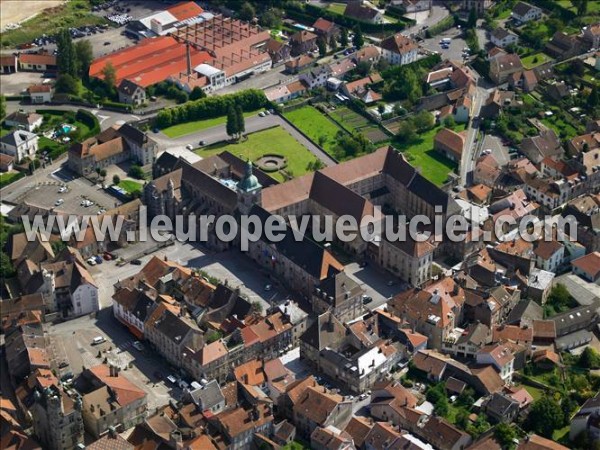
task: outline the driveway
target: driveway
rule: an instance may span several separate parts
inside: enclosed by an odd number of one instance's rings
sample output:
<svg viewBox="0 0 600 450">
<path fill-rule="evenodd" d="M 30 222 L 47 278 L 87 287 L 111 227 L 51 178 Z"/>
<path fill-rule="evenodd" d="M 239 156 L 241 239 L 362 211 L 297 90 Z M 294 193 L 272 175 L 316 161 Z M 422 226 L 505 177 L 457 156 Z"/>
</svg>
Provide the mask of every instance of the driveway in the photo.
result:
<svg viewBox="0 0 600 450">
<path fill-rule="evenodd" d="M 280 126 L 290 133 L 293 137 L 311 152 L 315 156 L 328 166 L 336 164 L 335 160 L 320 148 L 305 137 L 279 115 L 271 115 L 263 117 L 256 115 L 246 119 L 245 124 L 246 134 L 264 130 L 276 126 Z M 226 132 L 226 125 L 220 125 L 206 129 L 173 139 L 168 137 L 160 132 L 151 136 L 159 144 L 159 148 L 165 150 L 169 149 L 184 150 L 186 146 L 190 145 L 196 148 L 201 140 L 205 141 L 207 145 L 228 140 L 229 137 Z"/>
</svg>

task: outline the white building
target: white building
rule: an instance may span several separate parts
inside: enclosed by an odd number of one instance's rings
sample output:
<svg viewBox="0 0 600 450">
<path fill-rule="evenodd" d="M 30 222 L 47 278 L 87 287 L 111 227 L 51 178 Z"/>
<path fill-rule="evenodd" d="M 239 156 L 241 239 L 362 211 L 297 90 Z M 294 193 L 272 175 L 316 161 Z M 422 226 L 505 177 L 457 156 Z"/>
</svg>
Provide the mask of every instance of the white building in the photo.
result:
<svg viewBox="0 0 600 450">
<path fill-rule="evenodd" d="M 503 28 L 497 28 L 492 32 L 490 36 L 490 40 L 493 45 L 497 47 L 504 48 L 510 45 L 517 44 L 518 40 L 518 36 L 515 34 L 510 32 Z"/>
<path fill-rule="evenodd" d="M 541 8 L 532 5 L 524 2 L 519 2 L 514 7 L 511 15 L 514 20 L 520 23 L 525 23 L 534 20 L 540 20 L 542 17 L 542 12 Z"/>
<path fill-rule="evenodd" d="M 503 381 L 510 383 L 512 380 L 512 376 L 514 372 L 514 355 L 508 346 L 503 344 L 492 344 L 484 347 L 476 354 L 476 362 L 479 364 L 484 364 L 493 365 L 498 372 Z"/>
<path fill-rule="evenodd" d="M 39 146 L 39 138 L 36 134 L 23 130 L 18 130 L 0 138 L 0 152 L 1 152 L 14 157 L 16 161 L 21 161 L 23 158 L 28 157 L 32 158 L 38 150 Z"/>
<path fill-rule="evenodd" d="M 399 33 L 383 40 L 380 44 L 382 58 L 383 58 L 393 65 L 402 65 L 409 64 L 416 61 L 418 53 L 418 46 L 416 42 L 409 38 Z"/>
<path fill-rule="evenodd" d="M 4 122 L 7 127 L 12 127 L 32 132 L 42 124 L 43 120 L 43 116 L 37 113 L 20 111 L 16 111 L 6 117 Z"/>
</svg>

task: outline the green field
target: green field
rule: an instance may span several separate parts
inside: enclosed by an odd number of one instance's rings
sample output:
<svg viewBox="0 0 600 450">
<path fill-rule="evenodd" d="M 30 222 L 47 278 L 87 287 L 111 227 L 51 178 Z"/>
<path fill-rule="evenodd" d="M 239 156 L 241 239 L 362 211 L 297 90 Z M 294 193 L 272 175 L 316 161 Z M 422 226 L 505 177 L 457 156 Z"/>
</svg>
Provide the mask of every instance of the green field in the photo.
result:
<svg viewBox="0 0 600 450">
<path fill-rule="evenodd" d="M 532 69 L 549 61 L 553 61 L 551 57 L 541 52 L 527 56 L 521 59 L 523 66 L 527 69 Z"/>
<path fill-rule="evenodd" d="M 18 45 L 28 43 L 44 34 L 51 35 L 55 34 L 57 30 L 61 28 L 78 27 L 88 25 L 97 25 L 107 23 L 106 19 L 100 16 L 92 14 L 90 0 L 71 0 L 63 5 L 55 8 L 48 9 L 23 23 L 20 28 L 3 32 L 0 40 L 2 47 L 9 48 L 14 48 Z"/>
<path fill-rule="evenodd" d="M 456 163 L 445 157 L 433 149 L 433 141 L 435 136 L 441 127 L 435 127 L 433 129 L 418 135 L 417 139 L 409 143 L 398 143 L 394 145 L 406 155 L 411 165 L 420 168 L 422 175 L 430 181 L 439 186 L 443 185 L 447 179 L 449 173 L 458 167 Z M 456 132 L 464 130 L 465 124 L 460 124 L 455 127 Z"/>
<path fill-rule="evenodd" d="M 347 5 L 344 3 L 335 3 L 335 2 L 330 4 L 327 8 L 328 10 L 341 15 L 344 15 L 345 10 Z"/>
<path fill-rule="evenodd" d="M 143 188 L 142 184 L 138 182 L 130 180 L 121 180 L 118 186 L 126 191 L 130 194 L 132 194 L 137 191 L 141 192 Z"/>
<path fill-rule="evenodd" d="M 179 137 L 212 127 L 226 124 L 226 116 L 219 117 L 178 124 L 161 130 L 165 135 L 171 138 L 175 138 Z M 244 113 L 244 117 L 248 118 L 257 114 L 261 109 Z"/>
<path fill-rule="evenodd" d="M 305 174 L 309 163 L 314 162 L 316 158 L 301 144 L 284 129 L 278 126 L 269 129 L 247 135 L 247 139 L 236 143 L 218 143 L 201 149 L 195 150 L 197 154 L 204 158 L 227 151 L 243 159 L 250 158 L 250 160 L 255 161 L 266 154 L 275 154 L 283 156 L 287 159 L 287 164 L 286 171 L 295 177 Z M 273 172 L 269 175 L 280 181 L 285 181 L 284 175 L 280 172 Z"/>
<path fill-rule="evenodd" d="M 9 173 L 4 173 L 0 174 L 0 187 L 3 187 L 23 177 L 25 173 L 19 172 L 7 172 Z"/>
<path fill-rule="evenodd" d="M 328 153 L 333 156 L 336 145 L 336 135 L 342 129 L 322 114 L 315 108 L 311 106 L 304 106 L 300 108 L 284 114 L 284 116 L 312 140 L 321 146 Z"/>
<path fill-rule="evenodd" d="M 528 385 L 522 385 L 533 398 L 534 400 L 538 400 L 539 399 L 544 395 L 544 391 L 541 389 Z"/>
</svg>

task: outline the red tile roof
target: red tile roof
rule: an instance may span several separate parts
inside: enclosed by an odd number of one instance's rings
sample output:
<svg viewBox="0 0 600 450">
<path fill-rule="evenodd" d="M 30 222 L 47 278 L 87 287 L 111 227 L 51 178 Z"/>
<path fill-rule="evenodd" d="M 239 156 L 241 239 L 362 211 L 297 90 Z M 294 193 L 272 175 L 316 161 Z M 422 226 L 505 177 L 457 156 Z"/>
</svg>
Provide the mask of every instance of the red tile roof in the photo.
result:
<svg viewBox="0 0 600 450">
<path fill-rule="evenodd" d="M 182 21 L 199 15 L 204 11 L 196 2 L 192 1 L 184 1 L 167 9 L 167 11 L 173 15 L 177 20 Z"/>
<path fill-rule="evenodd" d="M 42 54 L 21 54 L 19 57 L 20 64 L 21 63 L 39 65 L 51 65 L 53 66 L 57 64 L 56 56 L 52 55 Z"/>
<path fill-rule="evenodd" d="M 600 252 L 593 252 L 577 259 L 572 261 L 572 265 L 582 271 L 590 275 L 590 276 L 594 281 L 600 277 Z"/>
<path fill-rule="evenodd" d="M 178 42 L 171 36 L 162 36 L 142 40 L 138 45 L 115 52 L 97 59 L 92 63 L 89 73 L 90 77 L 103 78 L 102 71 L 109 62 L 113 65 L 116 71 L 116 81 L 117 85 L 126 78 L 145 88 L 149 86 L 168 79 L 171 75 L 178 76 L 180 72 L 185 72 L 187 67 L 185 45 Z M 211 56 L 207 52 L 191 49 L 191 55 L 193 67 L 211 60 Z"/>
</svg>

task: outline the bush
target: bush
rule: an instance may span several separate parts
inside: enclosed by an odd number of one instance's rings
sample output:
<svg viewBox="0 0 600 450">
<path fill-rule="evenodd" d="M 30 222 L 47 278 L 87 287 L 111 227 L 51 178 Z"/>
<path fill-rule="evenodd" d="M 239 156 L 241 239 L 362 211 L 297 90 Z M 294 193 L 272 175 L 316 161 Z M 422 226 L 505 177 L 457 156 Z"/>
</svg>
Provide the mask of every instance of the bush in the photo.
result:
<svg viewBox="0 0 600 450">
<path fill-rule="evenodd" d="M 100 130 L 100 125 L 97 117 L 87 110 L 79 109 L 75 115 L 75 119 L 84 124 L 90 129 L 89 136 L 82 136 L 83 140 L 90 136 L 94 136 L 100 133 L 101 129 Z"/>
<path fill-rule="evenodd" d="M 168 109 L 161 110 L 157 115 L 154 121 L 154 125 L 160 128 L 164 128 L 181 123 L 223 116 L 226 115 L 230 105 L 239 105 L 246 112 L 265 107 L 268 103 L 263 91 L 255 89 L 251 89 L 221 96 L 213 96 L 186 103 L 180 106 Z"/>
</svg>

